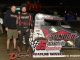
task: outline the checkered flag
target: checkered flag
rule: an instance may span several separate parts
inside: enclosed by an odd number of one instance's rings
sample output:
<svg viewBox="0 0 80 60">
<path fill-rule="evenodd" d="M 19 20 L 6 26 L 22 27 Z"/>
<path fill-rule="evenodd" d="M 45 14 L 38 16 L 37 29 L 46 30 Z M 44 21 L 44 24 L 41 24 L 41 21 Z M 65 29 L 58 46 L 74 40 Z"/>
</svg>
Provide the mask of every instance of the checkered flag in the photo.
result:
<svg viewBox="0 0 80 60">
<path fill-rule="evenodd" d="M 30 44 L 33 49 L 34 52 L 35 50 L 37 45 L 39 44 L 40 40 L 46 40 L 46 39 L 42 37 L 39 37 L 34 40 L 32 38 L 30 41 Z"/>
</svg>

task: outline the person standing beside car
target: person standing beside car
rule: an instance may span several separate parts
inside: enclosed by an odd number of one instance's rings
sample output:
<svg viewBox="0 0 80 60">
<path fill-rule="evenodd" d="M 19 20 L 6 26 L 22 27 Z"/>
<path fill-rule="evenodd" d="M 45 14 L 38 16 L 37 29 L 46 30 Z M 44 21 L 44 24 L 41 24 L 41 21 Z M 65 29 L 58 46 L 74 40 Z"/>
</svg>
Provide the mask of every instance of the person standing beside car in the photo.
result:
<svg viewBox="0 0 80 60">
<path fill-rule="evenodd" d="M 8 52 L 10 50 L 9 45 L 10 45 L 10 41 L 13 37 L 14 50 L 16 50 L 16 40 L 18 37 L 17 28 L 17 24 L 16 23 L 17 19 L 16 6 L 14 5 L 12 5 L 10 9 L 10 11 L 9 9 L 6 13 L 5 11 L 4 19 L 4 23 L 5 29 L 7 32 L 7 50 Z"/>
<path fill-rule="evenodd" d="M 31 46 L 29 45 L 29 36 L 30 36 L 31 14 L 28 13 L 26 9 L 26 6 L 23 6 L 21 7 L 21 11 L 20 13 L 19 16 L 18 16 L 19 18 L 18 18 L 18 33 L 19 33 L 19 43 L 18 43 L 18 46 L 19 46 L 21 52 L 22 51 L 22 48 L 24 45 L 26 48 L 25 48 L 26 51 L 28 51 L 29 47 Z M 22 46 L 22 47 L 21 46 Z"/>
</svg>

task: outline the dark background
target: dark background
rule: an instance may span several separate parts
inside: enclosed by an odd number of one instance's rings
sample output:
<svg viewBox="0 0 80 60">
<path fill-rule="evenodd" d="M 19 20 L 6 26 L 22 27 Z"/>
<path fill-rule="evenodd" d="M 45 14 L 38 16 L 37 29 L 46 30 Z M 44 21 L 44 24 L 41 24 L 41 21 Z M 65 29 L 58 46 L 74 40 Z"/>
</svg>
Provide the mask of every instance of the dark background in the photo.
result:
<svg viewBox="0 0 80 60">
<path fill-rule="evenodd" d="M 68 6 L 79 6 L 80 4 L 80 0 L 0 0 L 0 4 L 8 4 L 6 5 L 11 4 L 15 4 L 19 5 L 28 1 L 35 2 L 39 2 L 45 4 L 43 5 L 47 4 L 49 6 L 55 5 L 56 6 L 61 6 L 59 5 Z"/>
<path fill-rule="evenodd" d="M 14 5 L 21 6 L 23 4 L 27 4 L 28 1 L 30 1 L 32 3 L 38 2 L 42 5 L 42 9 L 40 10 L 44 10 L 42 11 L 49 14 L 53 14 L 53 11 L 58 11 L 59 13 L 59 14 L 63 15 L 65 11 L 71 11 L 75 13 L 78 13 L 78 17 L 80 14 L 80 0 L 4 0 L 0 0 L 0 11 L 2 12 L 6 11 L 9 7 L 9 6 Z"/>
</svg>

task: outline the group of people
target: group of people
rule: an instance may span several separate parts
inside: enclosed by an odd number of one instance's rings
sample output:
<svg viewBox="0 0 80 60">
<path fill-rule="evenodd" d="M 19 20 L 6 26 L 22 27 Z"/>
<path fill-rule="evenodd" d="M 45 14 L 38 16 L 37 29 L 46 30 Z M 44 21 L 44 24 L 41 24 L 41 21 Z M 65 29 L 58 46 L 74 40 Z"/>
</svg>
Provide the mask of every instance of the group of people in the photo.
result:
<svg viewBox="0 0 80 60">
<path fill-rule="evenodd" d="M 9 11 L 8 9 L 7 13 L 6 11 L 4 15 L 4 19 L 3 23 L 5 27 L 5 29 L 7 32 L 7 51 L 10 51 L 10 40 L 13 39 L 13 43 L 14 49 L 12 50 L 16 51 L 17 50 L 17 46 L 22 46 L 22 44 L 24 44 L 26 47 L 26 52 L 28 50 L 29 46 L 29 40 L 30 30 L 30 26 L 32 26 L 31 22 L 32 24 L 32 18 L 31 14 L 28 13 L 26 9 L 26 8 L 25 4 L 24 6 L 21 6 L 19 15 L 17 12 L 16 14 L 16 6 L 14 5 L 12 5 L 10 9 Z M 18 43 L 17 45 L 17 41 L 18 39 Z M 23 39 L 23 42 L 22 41 Z M 21 48 L 20 49 L 21 51 Z"/>
</svg>

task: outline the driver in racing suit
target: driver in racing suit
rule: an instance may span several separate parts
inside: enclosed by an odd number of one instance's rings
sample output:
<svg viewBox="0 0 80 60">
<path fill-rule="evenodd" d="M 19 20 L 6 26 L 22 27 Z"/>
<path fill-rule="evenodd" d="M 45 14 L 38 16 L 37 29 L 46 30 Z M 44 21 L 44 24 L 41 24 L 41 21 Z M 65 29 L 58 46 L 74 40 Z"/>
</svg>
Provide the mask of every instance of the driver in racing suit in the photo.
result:
<svg viewBox="0 0 80 60">
<path fill-rule="evenodd" d="M 31 20 L 31 16 L 32 18 L 31 14 L 30 14 L 26 11 L 26 7 L 24 5 L 21 9 L 21 11 L 18 17 L 17 26 L 18 24 L 18 34 L 19 32 L 18 45 L 21 52 L 22 50 L 22 49 L 25 45 L 25 49 L 28 53 L 28 50 L 30 46 L 29 42 L 30 30 Z M 23 47 L 23 45 L 24 45 L 24 46 Z"/>
</svg>

